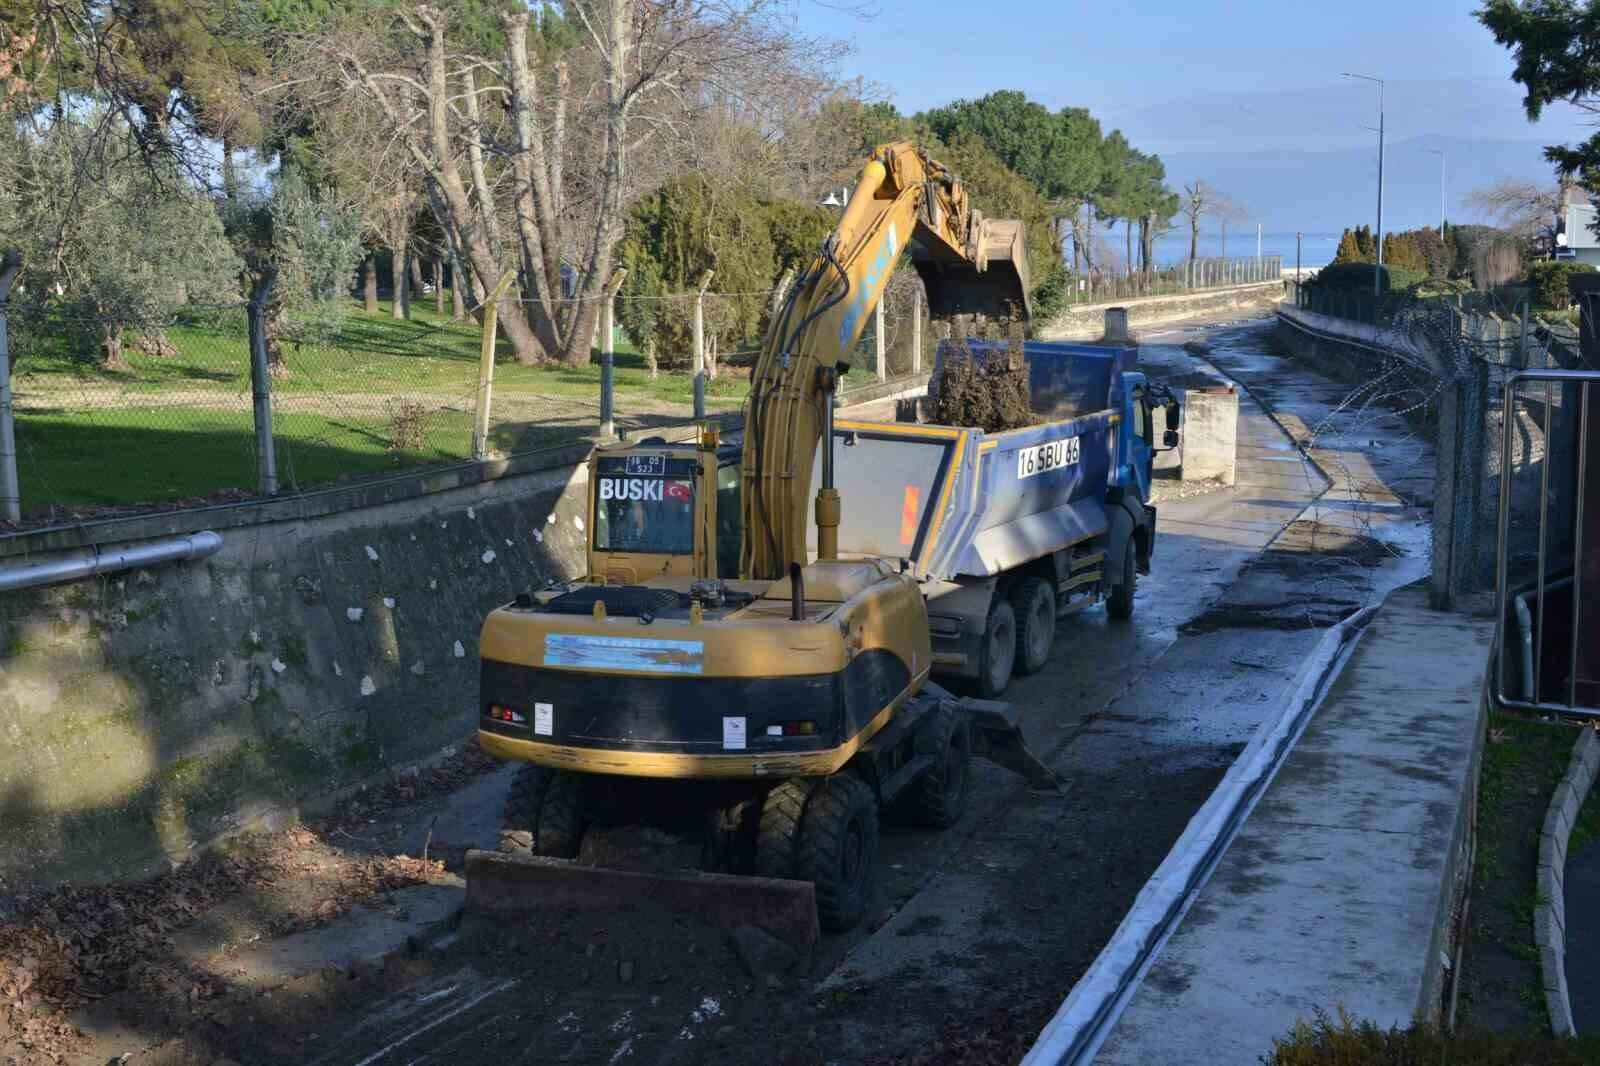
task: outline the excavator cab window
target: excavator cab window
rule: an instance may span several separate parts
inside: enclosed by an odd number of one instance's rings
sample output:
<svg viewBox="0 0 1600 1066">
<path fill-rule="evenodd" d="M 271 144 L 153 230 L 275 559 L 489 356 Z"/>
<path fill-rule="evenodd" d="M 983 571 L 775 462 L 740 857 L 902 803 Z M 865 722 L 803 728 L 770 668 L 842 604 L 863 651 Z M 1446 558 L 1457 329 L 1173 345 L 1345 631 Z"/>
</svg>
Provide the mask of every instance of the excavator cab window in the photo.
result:
<svg viewBox="0 0 1600 1066">
<path fill-rule="evenodd" d="M 694 552 L 694 476 L 696 465 L 692 460 L 665 459 L 655 454 L 600 459 L 595 508 L 595 549 L 601 551 L 688 555 Z"/>
<path fill-rule="evenodd" d="M 716 576 L 723 579 L 733 579 L 739 576 L 741 540 L 741 502 L 740 498 L 741 470 L 740 463 L 736 460 L 718 465 L 716 483 L 717 545 Z"/>
</svg>

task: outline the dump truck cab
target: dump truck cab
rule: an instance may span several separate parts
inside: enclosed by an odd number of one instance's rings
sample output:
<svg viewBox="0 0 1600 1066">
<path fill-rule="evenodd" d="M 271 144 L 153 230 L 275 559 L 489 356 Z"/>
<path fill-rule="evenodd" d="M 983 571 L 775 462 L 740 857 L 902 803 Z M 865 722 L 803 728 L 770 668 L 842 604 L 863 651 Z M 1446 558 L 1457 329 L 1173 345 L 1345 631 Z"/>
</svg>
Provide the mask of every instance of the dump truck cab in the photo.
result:
<svg viewBox="0 0 1600 1066">
<path fill-rule="evenodd" d="M 725 579 L 738 576 L 740 455 L 738 447 L 721 444 L 715 428 L 707 426 L 694 441 L 672 443 L 658 437 L 598 447 L 590 458 L 585 582 L 613 585 L 632 585 L 664 578 Z"/>
</svg>

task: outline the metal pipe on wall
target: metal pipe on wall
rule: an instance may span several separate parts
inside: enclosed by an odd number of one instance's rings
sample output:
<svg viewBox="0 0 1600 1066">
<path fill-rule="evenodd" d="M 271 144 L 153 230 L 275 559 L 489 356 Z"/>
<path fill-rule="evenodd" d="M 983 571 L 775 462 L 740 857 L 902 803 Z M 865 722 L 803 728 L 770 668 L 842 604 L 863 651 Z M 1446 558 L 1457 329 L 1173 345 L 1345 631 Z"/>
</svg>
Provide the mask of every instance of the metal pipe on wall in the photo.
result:
<svg viewBox="0 0 1600 1066">
<path fill-rule="evenodd" d="M 30 560 L 14 566 L 0 566 L 0 593 L 56 584 L 119 571 L 207 557 L 218 551 L 222 545 L 222 537 L 214 531 L 203 531 L 185 536 L 107 548 L 93 547 Z"/>
</svg>

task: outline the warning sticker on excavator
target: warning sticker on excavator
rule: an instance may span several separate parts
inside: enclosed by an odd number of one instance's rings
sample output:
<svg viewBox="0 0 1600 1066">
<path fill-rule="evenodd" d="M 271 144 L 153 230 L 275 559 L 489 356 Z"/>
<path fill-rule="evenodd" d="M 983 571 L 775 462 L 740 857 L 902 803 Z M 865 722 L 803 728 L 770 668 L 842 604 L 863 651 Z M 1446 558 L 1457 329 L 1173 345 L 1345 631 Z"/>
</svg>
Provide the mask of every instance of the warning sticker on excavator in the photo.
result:
<svg viewBox="0 0 1600 1066">
<path fill-rule="evenodd" d="M 920 494 L 920 485 L 909 484 L 904 487 L 899 539 L 902 546 L 910 547 L 915 540 L 921 517 Z"/>
</svg>

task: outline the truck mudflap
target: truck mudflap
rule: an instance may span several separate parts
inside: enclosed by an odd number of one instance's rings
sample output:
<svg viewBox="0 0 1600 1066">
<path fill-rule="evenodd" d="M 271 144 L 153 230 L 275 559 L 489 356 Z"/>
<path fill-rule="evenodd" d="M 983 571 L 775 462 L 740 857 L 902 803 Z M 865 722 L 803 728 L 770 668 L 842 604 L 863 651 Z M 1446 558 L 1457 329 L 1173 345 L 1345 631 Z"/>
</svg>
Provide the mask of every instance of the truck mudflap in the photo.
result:
<svg viewBox="0 0 1600 1066">
<path fill-rule="evenodd" d="M 1059 794 L 1064 791 L 1061 781 L 1027 746 L 1020 728 L 1020 709 L 1013 703 L 973 698 L 962 698 L 953 701 L 954 705 L 968 717 L 974 753 L 1022 776 L 1033 791 Z"/>
</svg>

